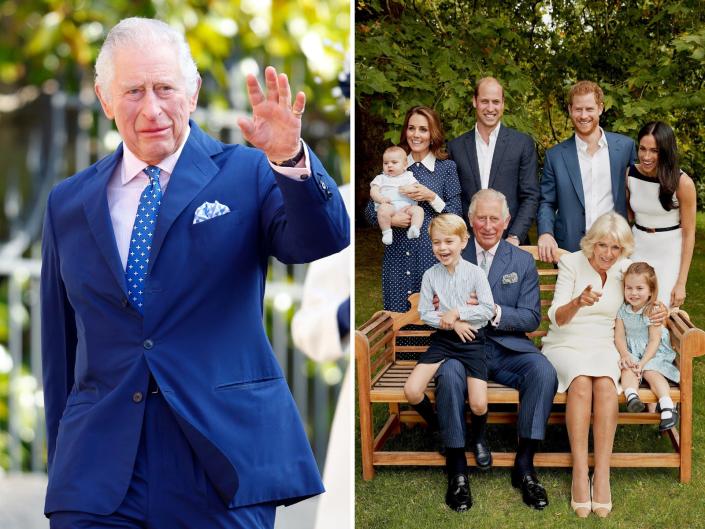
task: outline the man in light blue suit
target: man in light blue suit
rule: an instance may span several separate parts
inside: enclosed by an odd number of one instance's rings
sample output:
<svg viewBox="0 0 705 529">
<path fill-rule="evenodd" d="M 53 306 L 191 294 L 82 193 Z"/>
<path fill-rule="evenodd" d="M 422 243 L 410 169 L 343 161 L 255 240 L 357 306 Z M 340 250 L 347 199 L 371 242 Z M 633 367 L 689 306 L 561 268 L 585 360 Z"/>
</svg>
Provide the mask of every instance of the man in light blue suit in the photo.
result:
<svg viewBox="0 0 705 529">
<path fill-rule="evenodd" d="M 568 111 L 575 130 L 574 136 L 550 149 L 545 154 L 543 177 L 540 184 L 541 196 L 538 212 L 539 256 L 545 262 L 558 262 L 556 251 L 558 247 L 573 252 L 579 250 L 579 242 L 596 218 L 602 214 L 612 210 L 626 217 L 627 213 L 625 182 L 626 170 L 634 160 L 635 148 L 633 140 L 625 136 L 604 131 L 599 125 L 599 119 L 604 109 L 604 94 L 596 82 L 580 81 L 570 89 Z"/>
<path fill-rule="evenodd" d="M 271 349 L 262 324 L 264 287 L 270 255 L 286 263 L 306 262 L 337 252 L 349 244 L 349 223 L 343 202 L 332 179 L 299 137 L 306 96 L 300 91 L 293 100 L 286 75 L 265 69 L 266 96 L 253 75 L 246 80 L 254 117 L 238 121 L 244 135 L 257 149 L 220 143 L 207 135 L 188 117 L 195 109 L 201 81 L 183 35 L 157 20 L 130 18 L 111 29 L 96 62 L 96 91 L 107 118 L 114 119 L 123 142 L 114 153 L 56 186 L 49 197 L 44 226 L 41 290 L 44 395 L 47 427 L 49 481 L 45 507 L 52 529 L 103 528 L 272 528 L 276 504 L 289 504 L 322 492 L 319 473 L 289 389 Z"/>
<path fill-rule="evenodd" d="M 518 442 L 517 456 L 511 474 L 512 485 L 521 490 L 523 501 L 532 508 L 543 509 L 548 505 L 547 495 L 536 474 L 533 461 L 540 440 L 544 439 L 546 426 L 557 387 L 556 370 L 525 335 L 538 327 L 541 319 L 538 276 L 533 256 L 502 239 L 502 235 L 511 220 L 505 196 L 493 189 L 484 189 L 474 195 L 469 207 L 469 219 L 474 235 L 463 252 L 463 258 L 486 270 L 495 303 L 494 315 L 486 329 L 486 346 L 488 375 L 490 379 L 519 390 L 520 402 L 517 424 Z M 437 410 L 442 439 L 445 447 L 449 482 L 447 501 L 451 506 L 461 505 L 468 509 L 472 502 L 469 493 L 462 485 L 467 483 L 467 477 L 456 479 L 465 472 L 465 401 L 467 390 L 465 371 L 460 361 L 451 359 L 444 362 L 438 370 L 436 385 Z M 481 446 L 477 446 L 476 425 L 471 425 L 473 449 L 479 468 L 489 468 L 491 461 L 489 449 L 480 436 Z"/>
</svg>

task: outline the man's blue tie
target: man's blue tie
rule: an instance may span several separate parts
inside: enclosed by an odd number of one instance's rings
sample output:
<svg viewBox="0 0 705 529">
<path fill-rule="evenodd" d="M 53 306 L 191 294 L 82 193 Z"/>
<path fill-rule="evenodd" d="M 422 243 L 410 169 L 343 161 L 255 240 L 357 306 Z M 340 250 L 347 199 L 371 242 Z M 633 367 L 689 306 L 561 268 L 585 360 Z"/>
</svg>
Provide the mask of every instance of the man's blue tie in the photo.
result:
<svg viewBox="0 0 705 529">
<path fill-rule="evenodd" d="M 148 166 L 143 171 L 148 175 L 150 182 L 143 191 L 139 202 L 131 238 L 125 274 L 127 283 L 128 298 L 130 302 L 139 312 L 143 314 L 144 284 L 148 268 L 151 247 L 162 198 L 162 193 L 159 180 L 160 170 L 157 166 Z"/>
</svg>

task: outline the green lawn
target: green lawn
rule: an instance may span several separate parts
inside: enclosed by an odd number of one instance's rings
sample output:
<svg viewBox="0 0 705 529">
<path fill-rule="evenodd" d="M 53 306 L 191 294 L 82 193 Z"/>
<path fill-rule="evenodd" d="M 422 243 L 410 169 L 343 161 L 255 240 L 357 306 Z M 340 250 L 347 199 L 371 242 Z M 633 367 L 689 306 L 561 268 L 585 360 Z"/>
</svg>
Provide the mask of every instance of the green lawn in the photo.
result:
<svg viewBox="0 0 705 529">
<path fill-rule="evenodd" d="M 539 469 L 540 477 L 549 494 L 550 506 L 542 512 L 534 511 L 524 506 L 519 492 L 511 487 L 508 469 L 494 469 L 486 475 L 470 474 L 474 505 L 468 513 L 460 514 L 450 511 L 444 504 L 445 476 L 441 467 L 379 467 L 374 480 L 362 481 L 359 446 L 359 425 L 356 420 L 356 529 L 459 529 L 480 528 L 487 529 L 591 527 L 635 529 L 705 528 L 705 411 L 702 406 L 705 395 L 705 359 L 694 361 L 694 429 L 692 482 L 684 485 L 678 483 L 677 469 L 613 469 L 612 474 L 613 513 L 604 521 L 592 516 L 585 520 L 576 519 L 569 506 L 570 469 Z M 358 327 L 381 307 L 381 258 L 383 250 L 378 230 L 363 228 L 356 231 L 356 274 L 355 320 Z M 689 278 L 685 307 L 696 326 L 705 327 L 705 215 L 699 212 L 695 252 Z M 615 451 L 664 451 L 671 443 L 660 437 L 653 426 L 619 426 L 615 442 Z M 402 431 L 402 435 L 390 442 L 391 446 L 432 450 L 420 428 Z M 504 426 L 490 425 L 489 443 L 495 449 L 513 449 L 514 429 Z M 557 450 L 568 448 L 565 427 L 550 426 L 545 444 L 546 449 Z M 385 419 L 385 408 L 375 407 L 375 421 L 377 430 Z"/>
</svg>

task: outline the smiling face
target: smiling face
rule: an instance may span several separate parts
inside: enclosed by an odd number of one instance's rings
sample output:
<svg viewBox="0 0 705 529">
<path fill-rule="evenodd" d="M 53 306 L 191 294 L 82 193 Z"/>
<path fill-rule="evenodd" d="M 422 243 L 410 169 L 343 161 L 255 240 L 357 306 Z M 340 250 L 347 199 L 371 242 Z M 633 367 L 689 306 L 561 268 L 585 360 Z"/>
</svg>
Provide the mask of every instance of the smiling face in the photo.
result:
<svg viewBox="0 0 705 529">
<path fill-rule="evenodd" d="M 637 311 L 644 307 L 651 299 L 652 293 L 645 274 L 631 273 L 624 277 L 624 296 L 627 303 L 631 306 L 634 311 Z"/>
<path fill-rule="evenodd" d="M 439 262 L 453 271 L 459 261 L 461 252 L 466 246 L 468 241 L 467 237 L 463 238 L 456 234 L 450 233 L 444 230 L 437 228 L 432 228 L 430 235 L 432 246 L 433 254 Z"/>
<path fill-rule="evenodd" d="M 639 142 L 638 155 L 640 164 L 639 168 L 642 173 L 648 176 L 655 176 L 658 167 L 659 155 L 659 148 L 653 135 L 644 135 Z"/>
<path fill-rule="evenodd" d="M 406 157 L 403 151 L 396 149 L 384 153 L 383 158 L 383 170 L 385 175 L 392 176 L 398 176 L 405 172 L 406 168 Z"/>
<path fill-rule="evenodd" d="M 426 157 L 430 149 L 431 136 L 428 119 L 424 116 L 420 114 L 413 114 L 409 119 L 406 131 L 406 137 L 411 153 L 415 160 L 419 161 Z"/>
<path fill-rule="evenodd" d="M 576 133 L 583 138 L 587 138 L 599 128 L 599 119 L 603 110 L 603 105 L 597 104 L 594 93 L 588 93 L 580 95 L 574 95 L 569 108 L 570 117 L 575 129 Z"/>
<path fill-rule="evenodd" d="M 478 89 L 478 95 L 473 97 L 473 105 L 475 109 L 477 121 L 480 126 L 484 126 L 488 130 L 493 130 L 499 123 L 502 117 L 504 109 L 504 99 L 502 87 L 497 81 L 491 79 L 481 83 Z"/>
<path fill-rule="evenodd" d="M 118 130 L 127 147 L 143 162 L 154 165 L 175 152 L 179 147 L 188 129 L 188 118 L 196 108 L 198 88 L 190 98 L 186 92 L 186 84 L 177 59 L 177 53 L 166 44 L 142 49 L 122 48 L 114 52 L 114 76 L 110 87 L 95 87 L 106 117 L 114 119 Z"/>
<path fill-rule="evenodd" d="M 611 267 L 620 257 L 623 250 L 621 245 L 612 237 L 606 236 L 595 242 L 592 256 L 589 260 L 593 268 L 599 273 L 606 273 Z"/>
<path fill-rule="evenodd" d="M 488 250 L 494 246 L 498 242 L 509 225 L 510 217 L 503 218 L 502 213 L 502 201 L 491 198 L 478 198 L 475 207 L 475 211 L 470 219 L 473 233 L 476 240 L 483 249 Z"/>
</svg>

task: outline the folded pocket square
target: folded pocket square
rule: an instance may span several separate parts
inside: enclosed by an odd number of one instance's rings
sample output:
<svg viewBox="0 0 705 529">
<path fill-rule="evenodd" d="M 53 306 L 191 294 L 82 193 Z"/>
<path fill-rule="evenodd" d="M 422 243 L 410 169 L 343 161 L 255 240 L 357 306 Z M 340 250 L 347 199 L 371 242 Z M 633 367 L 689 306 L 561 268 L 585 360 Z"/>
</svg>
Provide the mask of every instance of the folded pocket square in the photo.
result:
<svg viewBox="0 0 705 529">
<path fill-rule="evenodd" d="M 502 278 L 502 284 L 509 284 L 516 283 L 518 280 L 518 276 L 516 272 L 512 272 L 512 273 L 504 275 Z"/>
<path fill-rule="evenodd" d="M 204 203 L 196 209 L 193 222 L 195 224 L 229 213 L 230 211 L 229 207 L 220 203 L 216 200 L 215 202 L 206 202 Z"/>
</svg>

